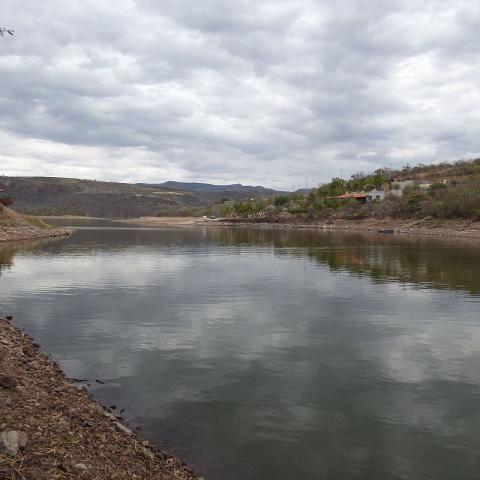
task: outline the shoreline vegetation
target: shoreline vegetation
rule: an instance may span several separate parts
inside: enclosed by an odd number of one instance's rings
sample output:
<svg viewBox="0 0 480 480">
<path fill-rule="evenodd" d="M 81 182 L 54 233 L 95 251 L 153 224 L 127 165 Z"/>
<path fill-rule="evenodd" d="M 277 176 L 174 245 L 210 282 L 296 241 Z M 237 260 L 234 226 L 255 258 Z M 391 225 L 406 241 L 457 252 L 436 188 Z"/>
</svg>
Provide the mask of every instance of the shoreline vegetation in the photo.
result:
<svg viewBox="0 0 480 480">
<path fill-rule="evenodd" d="M 262 198 L 252 198 L 247 201 L 235 201 L 226 197 L 208 209 L 203 218 L 174 218 L 150 217 L 131 219 L 126 222 L 152 226 L 173 225 L 207 225 L 240 226 L 267 228 L 301 228 L 423 235 L 480 238 L 480 158 L 476 159 L 430 165 L 406 166 L 402 170 L 380 169 L 368 174 L 361 172 L 352 175 L 350 179 L 334 178 L 330 182 L 312 189 Z"/>
<path fill-rule="evenodd" d="M 56 362 L 40 351 L 40 346 L 18 328 L 11 324 L 11 317 L 0 317 L 0 478 L 48 480 L 55 478 L 118 479 L 201 480 L 181 460 L 158 450 L 149 443 L 140 439 L 116 416 L 95 401 L 84 387 L 67 378 Z"/>
<path fill-rule="evenodd" d="M 230 223 L 306 225 L 322 225 L 326 228 L 360 229 L 373 230 L 377 224 L 382 226 L 379 230 L 388 228 L 403 233 L 412 233 L 454 235 L 476 235 L 476 226 L 480 220 L 480 157 L 478 159 L 433 165 L 406 166 L 402 170 L 380 169 L 368 174 L 358 172 L 352 175 L 350 179 L 334 178 L 330 182 L 309 190 L 241 202 L 235 202 L 228 199 L 211 206 L 206 215 L 226 219 Z M 435 232 L 429 231 L 431 226 Z"/>
</svg>

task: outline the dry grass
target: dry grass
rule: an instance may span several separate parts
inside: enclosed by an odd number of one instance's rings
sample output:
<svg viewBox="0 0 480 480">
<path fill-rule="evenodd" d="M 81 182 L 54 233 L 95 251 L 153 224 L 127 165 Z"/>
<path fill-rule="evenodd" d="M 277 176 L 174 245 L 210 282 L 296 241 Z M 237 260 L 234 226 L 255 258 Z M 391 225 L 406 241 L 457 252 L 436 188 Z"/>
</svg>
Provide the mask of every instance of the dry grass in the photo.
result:
<svg viewBox="0 0 480 480">
<path fill-rule="evenodd" d="M 41 229 L 47 229 L 51 227 L 41 219 L 37 217 L 28 215 L 20 214 L 0 204 L 0 226 L 32 226 Z"/>
</svg>

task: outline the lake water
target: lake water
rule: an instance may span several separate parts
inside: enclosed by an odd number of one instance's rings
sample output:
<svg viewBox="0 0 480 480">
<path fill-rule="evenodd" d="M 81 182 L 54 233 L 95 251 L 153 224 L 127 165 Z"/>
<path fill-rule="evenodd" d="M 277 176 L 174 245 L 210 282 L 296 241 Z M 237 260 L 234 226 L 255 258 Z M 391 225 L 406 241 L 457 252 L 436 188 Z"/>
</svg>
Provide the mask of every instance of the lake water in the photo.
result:
<svg viewBox="0 0 480 480">
<path fill-rule="evenodd" d="M 154 229 L 112 228 L 120 224 L 79 222 L 85 227 L 69 238 L 0 247 L 0 310 L 15 315 L 15 321 L 57 359 L 70 377 L 88 379 L 95 398 L 107 405 L 116 405 L 133 429 L 141 427 L 143 436 L 180 455 L 208 479 L 248 480 L 349 479 L 478 479 L 480 475 L 480 245 L 467 242 L 447 242 L 434 239 L 308 231 L 283 231 L 200 227 Z"/>
</svg>

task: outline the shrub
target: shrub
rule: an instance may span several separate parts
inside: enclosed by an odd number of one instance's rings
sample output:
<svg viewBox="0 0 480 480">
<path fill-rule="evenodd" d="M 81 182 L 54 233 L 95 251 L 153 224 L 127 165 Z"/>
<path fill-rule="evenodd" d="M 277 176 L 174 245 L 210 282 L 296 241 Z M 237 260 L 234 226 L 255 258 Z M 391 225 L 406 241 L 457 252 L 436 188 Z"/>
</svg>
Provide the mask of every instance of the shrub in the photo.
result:
<svg viewBox="0 0 480 480">
<path fill-rule="evenodd" d="M 279 195 L 274 198 L 274 205 L 277 206 L 284 206 L 290 202 L 290 197 L 287 195 Z"/>
</svg>

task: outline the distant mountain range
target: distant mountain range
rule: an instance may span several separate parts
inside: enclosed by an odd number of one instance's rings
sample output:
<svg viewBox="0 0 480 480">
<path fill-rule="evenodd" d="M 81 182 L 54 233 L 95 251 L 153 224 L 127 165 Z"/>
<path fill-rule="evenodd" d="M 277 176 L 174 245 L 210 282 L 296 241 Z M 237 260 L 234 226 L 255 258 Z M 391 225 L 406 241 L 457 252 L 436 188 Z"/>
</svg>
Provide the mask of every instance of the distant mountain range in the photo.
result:
<svg viewBox="0 0 480 480">
<path fill-rule="evenodd" d="M 5 190 L 4 194 L 14 199 L 13 209 L 28 213 L 42 215 L 80 215 L 110 218 L 128 218 L 144 216 L 201 215 L 208 206 L 225 199 L 236 201 L 244 201 L 253 198 L 262 198 L 284 193 L 259 186 L 244 186 L 240 184 L 228 185 L 212 185 L 203 183 L 166 182 L 158 184 L 134 184 L 52 177 L 12 177 L 0 176 L 0 187 Z"/>
<path fill-rule="evenodd" d="M 154 188 L 166 188 L 174 190 L 216 193 L 235 192 L 259 194 L 269 195 L 273 195 L 287 192 L 278 191 L 260 186 L 245 186 L 241 184 L 236 184 L 218 185 L 205 183 L 191 182 L 186 182 L 168 181 L 162 183 L 154 184 L 140 183 L 139 185 Z"/>
</svg>

